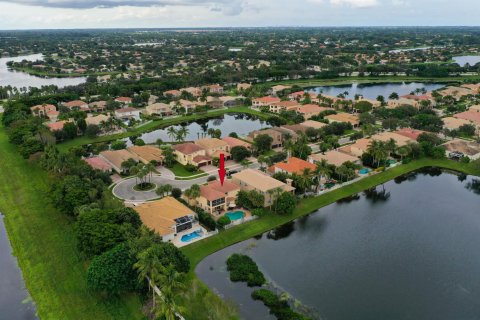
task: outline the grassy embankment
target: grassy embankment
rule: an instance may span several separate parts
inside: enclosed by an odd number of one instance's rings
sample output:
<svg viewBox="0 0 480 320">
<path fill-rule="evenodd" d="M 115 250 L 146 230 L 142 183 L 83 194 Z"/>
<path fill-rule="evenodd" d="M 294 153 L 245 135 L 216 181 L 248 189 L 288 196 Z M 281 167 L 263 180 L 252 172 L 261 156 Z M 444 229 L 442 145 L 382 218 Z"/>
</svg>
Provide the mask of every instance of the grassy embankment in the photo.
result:
<svg viewBox="0 0 480 320">
<path fill-rule="evenodd" d="M 0 184 L 0 210 L 5 216 L 4 221 L 14 254 L 22 271 L 26 286 L 35 302 L 40 319 L 94 319 L 98 320 L 109 319 L 143 319 L 141 304 L 137 295 L 131 295 L 116 299 L 104 299 L 89 291 L 86 286 L 86 277 L 84 260 L 79 256 L 72 221 L 66 216 L 58 212 L 48 200 L 49 184 L 50 178 L 44 170 L 22 158 L 14 146 L 9 143 L 4 128 L 0 126 L 0 176 L 3 180 Z"/>
<path fill-rule="evenodd" d="M 266 120 L 269 115 L 251 109 L 245 106 L 216 110 L 209 112 L 178 117 L 154 121 L 140 127 L 128 130 L 129 131 L 123 133 L 98 137 L 92 139 L 84 136 L 58 144 L 58 148 L 62 151 L 65 151 L 71 148 L 93 143 L 106 142 L 126 138 L 131 136 L 140 135 L 144 133 L 163 128 L 172 125 L 176 125 L 185 122 L 193 121 L 221 116 L 225 114 L 236 113 L 240 113 L 254 115 Z"/>
</svg>

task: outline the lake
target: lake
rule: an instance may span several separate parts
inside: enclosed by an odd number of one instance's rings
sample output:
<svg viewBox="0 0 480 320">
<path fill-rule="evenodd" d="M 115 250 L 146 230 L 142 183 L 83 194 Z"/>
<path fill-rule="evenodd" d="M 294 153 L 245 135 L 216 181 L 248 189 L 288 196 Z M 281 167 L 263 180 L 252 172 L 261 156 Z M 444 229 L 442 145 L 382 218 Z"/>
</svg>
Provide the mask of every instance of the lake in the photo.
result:
<svg viewBox="0 0 480 320">
<path fill-rule="evenodd" d="M 475 66 L 476 64 L 480 62 L 480 56 L 475 56 L 471 55 L 473 56 L 457 56 L 452 58 L 454 62 L 458 64 L 462 67 L 464 67 L 467 63 L 471 66 Z"/>
<path fill-rule="evenodd" d="M 0 212 L 0 319 L 20 319 L 24 320 L 37 319 L 35 312 L 35 308 L 29 297 L 28 293 L 24 286 L 21 272 L 17 264 L 16 258 L 12 255 L 12 251 L 10 245 L 6 232 L 3 220 L 3 216 Z"/>
<path fill-rule="evenodd" d="M 307 91 L 326 94 L 324 95 L 336 96 L 346 91 L 350 94 L 345 98 L 354 99 L 356 94 L 362 95 L 366 98 L 375 100 L 379 95 L 383 95 L 387 101 L 389 96 L 393 92 L 397 92 L 400 96 L 408 94 L 413 91 L 424 88 L 425 90 L 430 91 L 438 89 L 445 86 L 444 84 L 432 83 L 425 83 L 413 82 L 407 83 L 404 82 L 400 83 L 369 84 L 351 83 L 353 84 L 338 86 L 321 86 L 308 89 Z"/>
<path fill-rule="evenodd" d="M 480 319 L 480 256 L 477 245 L 480 241 L 480 179 L 447 173 L 433 168 L 398 178 L 376 189 L 322 208 L 312 214 L 274 231 L 229 247 L 209 256 L 198 265 L 196 272 L 200 279 L 225 299 L 237 302 L 243 319 L 271 319 L 262 303 L 253 301 L 250 297 L 252 289 L 241 283 L 232 283 L 228 278 L 225 262 L 228 256 L 235 252 L 246 253 L 256 261 L 261 271 L 280 288 L 313 310 L 318 318 L 340 320 L 363 319 L 434 319 L 438 320 L 465 319 Z"/>
<path fill-rule="evenodd" d="M 23 60 L 33 61 L 42 60 L 42 54 L 32 54 L 23 56 L 0 58 L 0 86 L 10 86 L 19 88 L 24 87 L 39 87 L 49 85 L 54 85 L 61 87 L 76 85 L 86 82 L 86 77 L 58 78 L 44 78 L 35 76 L 22 72 L 9 70 L 7 66 L 7 61 L 12 61 L 19 62 Z"/>
<path fill-rule="evenodd" d="M 266 121 L 258 119 L 257 117 L 245 114 L 226 114 L 222 116 L 208 119 L 199 120 L 192 122 L 188 122 L 178 125 L 173 126 L 176 130 L 184 126 L 188 129 L 189 133 L 185 139 L 187 141 L 192 141 L 206 136 L 207 131 L 209 128 L 220 129 L 222 133 L 222 137 L 228 136 L 230 133 L 235 132 L 240 136 L 247 136 L 250 132 L 264 128 L 270 127 Z M 168 136 L 167 128 L 157 130 L 143 134 L 140 138 L 144 140 L 147 143 L 155 143 L 158 138 L 162 139 L 164 141 L 172 141 L 172 138 Z"/>
</svg>

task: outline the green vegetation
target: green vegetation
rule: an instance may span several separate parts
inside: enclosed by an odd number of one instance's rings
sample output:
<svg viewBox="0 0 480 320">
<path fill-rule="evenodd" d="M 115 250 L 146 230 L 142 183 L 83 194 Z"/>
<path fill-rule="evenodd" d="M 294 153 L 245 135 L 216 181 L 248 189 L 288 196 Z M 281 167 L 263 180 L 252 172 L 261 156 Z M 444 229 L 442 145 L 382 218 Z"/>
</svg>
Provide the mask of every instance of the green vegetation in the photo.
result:
<svg viewBox="0 0 480 320">
<path fill-rule="evenodd" d="M 39 318 L 47 319 L 143 319 L 141 304 L 137 295 L 125 294 L 119 298 L 103 299 L 87 288 L 86 273 L 82 258 L 77 249 L 78 242 L 69 217 L 61 213 L 53 206 L 45 195 L 49 193 L 51 179 L 43 169 L 22 159 L 15 147 L 9 143 L 4 128 L 0 126 L 0 144 L 2 151 L 0 170 L 0 176 L 9 183 L 0 183 L 0 210 L 5 216 L 5 224 L 13 250 L 23 274 L 26 286 L 35 302 Z"/>
<path fill-rule="evenodd" d="M 175 175 L 179 180 L 182 179 L 191 179 L 191 177 L 197 178 L 202 176 L 206 176 L 207 174 L 202 171 L 201 171 L 194 167 L 190 168 L 183 165 L 177 162 L 170 168 L 169 168 Z"/>
<path fill-rule="evenodd" d="M 247 285 L 251 287 L 256 286 L 261 286 L 267 282 L 263 274 L 258 268 L 256 264 L 249 256 L 245 255 L 237 254 L 233 254 L 226 260 L 227 269 L 230 273 L 230 280 L 234 282 L 247 282 Z"/>
<path fill-rule="evenodd" d="M 305 320 L 310 319 L 292 310 L 289 305 L 287 301 L 281 299 L 281 298 L 271 291 L 266 289 L 260 289 L 252 292 L 252 298 L 255 300 L 259 300 L 263 302 L 270 310 L 271 314 L 275 315 L 278 320 Z"/>
</svg>

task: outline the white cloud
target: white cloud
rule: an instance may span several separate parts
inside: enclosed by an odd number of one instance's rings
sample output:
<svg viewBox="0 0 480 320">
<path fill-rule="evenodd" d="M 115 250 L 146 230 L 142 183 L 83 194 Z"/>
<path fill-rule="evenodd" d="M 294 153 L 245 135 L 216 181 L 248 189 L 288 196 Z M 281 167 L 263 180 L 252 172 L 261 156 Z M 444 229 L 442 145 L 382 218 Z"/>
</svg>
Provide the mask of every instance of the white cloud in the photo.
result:
<svg viewBox="0 0 480 320">
<path fill-rule="evenodd" d="M 359 8 L 369 7 L 373 7 L 379 5 L 379 4 L 378 0 L 330 0 L 330 3 L 334 5 L 346 5 Z"/>
<path fill-rule="evenodd" d="M 398 7 L 406 7 L 410 6 L 410 2 L 406 0 L 392 0 L 392 5 Z"/>
</svg>

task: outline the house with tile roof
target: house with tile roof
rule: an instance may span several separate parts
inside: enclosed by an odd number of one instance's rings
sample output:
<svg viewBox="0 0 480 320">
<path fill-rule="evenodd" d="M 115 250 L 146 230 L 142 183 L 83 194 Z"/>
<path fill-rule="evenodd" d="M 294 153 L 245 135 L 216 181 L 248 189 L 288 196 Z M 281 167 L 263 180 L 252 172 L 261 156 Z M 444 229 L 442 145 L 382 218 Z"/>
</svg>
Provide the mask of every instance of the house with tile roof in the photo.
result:
<svg viewBox="0 0 480 320">
<path fill-rule="evenodd" d="M 136 156 L 127 150 L 123 149 L 121 150 L 109 150 L 100 152 L 99 157 L 103 158 L 116 172 L 121 173 L 124 171 L 122 167 L 122 163 L 127 160 L 132 159 L 138 162 L 139 160 Z"/>
<path fill-rule="evenodd" d="M 278 195 L 277 190 L 281 192 L 294 192 L 295 188 L 278 180 L 277 180 L 258 170 L 252 169 L 247 169 L 232 175 L 232 182 L 239 186 L 241 190 L 250 191 L 255 190 L 263 195 L 265 199 L 264 202 L 264 207 L 271 206 Z"/>
<path fill-rule="evenodd" d="M 247 138 L 247 140 L 248 140 L 253 142 L 256 137 L 260 135 L 267 135 L 271 137 L 272 139 L 271 147 L 272 149 L 280 147 L 282 147 L 283 143 L 283 134 L 273 128 L 269 128 L 271 129 L 260 130 L 254 131 L 249 134 Z"/>
<path fill-rule="evenodd" d="M 150 145 L 146 145 L 142 146 L 133 146 L 126 149 L 135 156 L 135 158 L 145 164 L 151 163 L 158 164 L 162 164 L 164 159 L 164 157 L 160 148 Z"/>
<path fill-rule="evenodd" d="M 177 144 L 173 146 L 174 152 L 176 156 L 176 159 L 180 164 L 185 165 L 190 164 L 199 167 L 212 164 L 213 159 L 206 154 L 206 150 L 200 146 L 194 143 L 189 142 L 187 143 Z"/>
<path fill-rule="evenodd" d="M 202 139 L 196 140 L 194 143 L 204 149 L 206 153 L 206 155 L 212 158 L 219 158 L 220 154 L 224 154 L 225 158 L 226 159 L 230 158 L 230 148 L 227 142 L 224 142 L 226 141 L 215 138 L 204 138 Z"/>
<path fill-rule="evenodd" d="M 212 215 L 217 215 L 223 212 L 227 211 L 230 206 L 235 206 L 235 202 L 237 195 L 240 190 L 239 186 L 233 183 L 228 180 L 225 180 L 223 185 L 218 181 L 212 181 L 207 184 L 200 187 L 200 196 L 197 200 L 197 205 L 204 210 Z"/>
<path fill-rule="evenodd" d="M 296 110 L 299 114 L 303 116 L 305 120 L 307 120 L 314 116 L 318 115 L 322 112 L 330 110 L 334 110 L 335 109 L 325 107 L 321 107 L 315 104 L 307 104 L 299 106 L 298 106 Z"/>
<path fill-rule="evenodd" d="M 282 172 L 282 173 L 293 174 L 301 175 L 306 168 L 312 171 L 317 167 L 315 165 L 307 161 L 294 157 L 290 157 L 285 161 L 276 163 L 269 167 L 268 171 L 272 173 L 272 174 Z"/>
<path fill-rule="evenodd" d="M 324 153 L 320 153 L 312 154 L 309 156 L 308 161 L 312 163 L 316 163 L 320 162 L 324 160 L 329 164 L 334 165 L 338 167 L 347 162 L 357 163 L 361 163 L 358 157 L 350 155 L 346 153 L 335 150 L 331 150 Z"/>
<path fill-rule="evenodd" d="M 88 165 L 94 169 L 106 172 L 112 172 L 113 168 L 105 159 L 99 156 L 93 156 L 95 157 L 85 158 L 83 159 Z"/>
<path fill-rule="evenodd" d="M 337 122 L 350 123 L 354 127 L 358 127 L 360 124 L 359 116 L 356 114 L 342 113 L 338 113 L 336 114 L 328 115 L 323 118 L 327 119 L 330 123 Z"/>
<path fill-rule="evenodd" d="M 83 101 L 79 100 L 73 100 L 75 101 L 71 101 L 62 103 L 63 106 L 71 110 L 78 110 L 86 112 L 89 112 L 90 110 L 90 109 L 87 103 Z"/>
<path fill-rule="evenodd" d="M 154 103 L 146 106 L 144 112 L 148 115 L 153 115 L 168 116 L 173 114 L 172 106 L 168 104 L 162 103 Z"/>
<path fill-rule="evenodd" d="M 269 105 L 269 111 L 273 113 L 280 113 L 283 111 L 296 111 L 300 106 L 299 102 L 293 101 L 279 101 L 281 102 L 276 102 Z"/>
<path fill-rule="evenodd" d="M 249 143 L 239 139 L 232 137 L 225 137 L 221 139 L 226 142 L 228 144 L 230 152 L 231 150 L 231 149 L 237 146 L 242 146 L 248 149 L 251 149 L 252 147 L 253 146 Z"/>
<path fill-rule="evenodd" d="M 280 98 L 268 96 L 264 96 L 266 97 L 257 98 L 252 100 L 252 107 L 257 109 L 264 106 L 270 106 L 271 104 L 280 102 L 281 100 Z"/>
<path fill-rule="evenodd" d="M 141 220 L 145 226 L 162 236 L 162 240 L 166 242 L 173 241 L 178 233 L 183 231 L 192 229 L 196 225 L 195 220 L 196 215 L 191 209 L 172 197 L 165 197 L 159 200 L 147 202 L 134 207 L 134 210 L 138 213 Z"/>
</svg>

